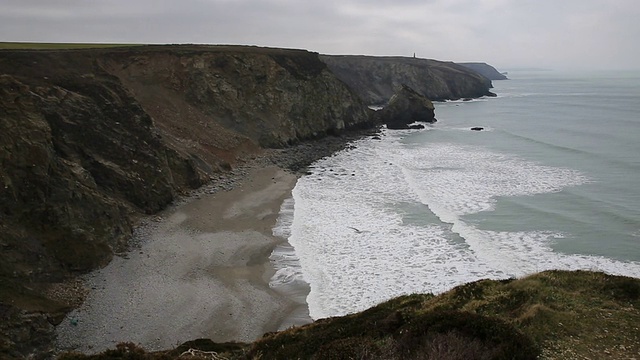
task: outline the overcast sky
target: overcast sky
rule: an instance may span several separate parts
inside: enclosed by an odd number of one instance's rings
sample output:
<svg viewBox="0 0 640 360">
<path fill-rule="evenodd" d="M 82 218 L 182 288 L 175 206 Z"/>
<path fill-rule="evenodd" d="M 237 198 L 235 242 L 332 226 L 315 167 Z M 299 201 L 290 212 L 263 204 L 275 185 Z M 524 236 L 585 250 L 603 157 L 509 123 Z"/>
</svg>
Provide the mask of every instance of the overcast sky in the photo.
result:
<svg viewBox="0 0 640 360">
<path fill-rule="evenodd" d="M 277 47 L 300 48 L 328 54 L 399 55 L 457 61 L 483 61 L 504 69 L 521 66 L 556 68 L 640 69 L 640 0 L 320 0 L 4 0 L 0 0 L 0 41 L 153 43 L 245 44 Z"/>
</svg>

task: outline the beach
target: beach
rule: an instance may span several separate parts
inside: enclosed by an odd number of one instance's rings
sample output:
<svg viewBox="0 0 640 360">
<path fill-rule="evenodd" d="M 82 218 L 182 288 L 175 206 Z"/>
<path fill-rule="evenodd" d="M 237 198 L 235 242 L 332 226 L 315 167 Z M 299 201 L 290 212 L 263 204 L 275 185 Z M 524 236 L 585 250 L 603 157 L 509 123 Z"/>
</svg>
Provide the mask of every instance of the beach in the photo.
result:
<svg viewBox="0 0 640 360">
<path fill-rule="evenodd" d="M 115 258 L 108 266 L 87 276 L 85 285 L 91 289 L 83 305 L 69 314 L 57 328 L 59 349 L 95 353 L 114 346 L 121 342 L 133 342 L 149 350 L 168 349 L 188 340 L 207 338 L 217 342 L 237 341 L 250 342 L 261 337 L 264 333 L 311 322 L 305 300 L 308 289 L 302 286 L 294 290 L 280 291 L 269 286 L 269 280 L 275 272 L 268 258 L 274 248 L 287 240 L 271 235 L 281 204 L 289 196 L 298 176 L 272 165 L 250 167 L 229 191 L 220 191 L 210 194 L 204 191 L 156 216 L 134 236 L 132 250 Z"/>
</svg>

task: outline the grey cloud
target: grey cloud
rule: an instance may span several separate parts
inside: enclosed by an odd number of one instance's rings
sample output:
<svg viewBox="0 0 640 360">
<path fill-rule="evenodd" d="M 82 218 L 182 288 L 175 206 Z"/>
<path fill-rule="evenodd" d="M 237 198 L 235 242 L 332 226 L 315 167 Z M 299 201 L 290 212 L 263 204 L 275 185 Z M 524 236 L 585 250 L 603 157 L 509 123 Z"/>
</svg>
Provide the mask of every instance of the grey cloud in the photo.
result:
<svg viewBox="0 0 640 360">
<path fill-rule="evenodd" d="M 91 1 L 81 0 L 0 0 L 0 41 L 42 41 L 166 43 L 231 43 L 303 48 L 324 53 L 353 53 L 379 55 L 409 55 L 415 52 L 420 56 L 459 61 L 482 60 L 501 66 L 544 62 L 546 66 L 570 66 L 575 63 L 595 67 L 634 67 L 640 52 L 636 39 L 640 32 L 640 2 L 633 0 L 566 0 L 562 1 L 534 0 L 342 0 L 311 1 L 283 0 L 139 0 L 135 1 L 113 0 Z"/>
</svg>

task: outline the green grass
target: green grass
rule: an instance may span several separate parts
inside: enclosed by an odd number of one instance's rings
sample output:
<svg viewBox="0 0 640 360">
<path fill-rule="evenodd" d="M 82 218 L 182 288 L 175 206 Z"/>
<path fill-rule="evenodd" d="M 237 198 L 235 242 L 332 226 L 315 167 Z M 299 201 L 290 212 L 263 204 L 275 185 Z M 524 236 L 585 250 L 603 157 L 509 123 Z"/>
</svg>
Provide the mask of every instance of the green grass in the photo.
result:
<svg viewBox="0 0 640 360">
<path fill-rule="evenodd" d="M 107 43 L 48 43 L 26 42 L 0 42 L 0 51 L 5 50 L 77 50 L 104 49 L 125 50 L 130 47 L 136 51 L 140 50 L 149 51 L 165 51 L 170 50 L 178 53 L 185 54 L 193 52 L 200 53 L 204 51 L 209 52 L 229 52 L 244 53 L 267 54 L 273 56 L 277 56 L 282 55 L 303 57 L 303 59 L 297 59 L 298 63 L 293 65 L 300 67 L 300 65 L 305 65 L 304 61 L 312 60 L 312 65 L 317 67 L 318 63 L 312 55 L 310 58 L 311 53 L 305 50 L 298 49 L 278 48 L 263 47 L 248 45 L 232 45 L 198 44 L 185 43 L 177 44 L 135 44 L 131 43 L 127 44 Z M 276 61 L 281 60 L 276 57 Z"/>
<path fill-rule="evenodd" d="M 45 50 L 68 49 L 80 49 L 103 48 L 124 47 L 141 46 L 145 44 L 123 44 L 101 43 L 48 43 L 26 42 L 0 42 L 0 49 L 29 50 Z"/>
<path fill-rule="evenodd" d="M 584 271 L 547 271 L 524 278 L 500 281 L 483 280 L 459 286 L 439 296 L 417 295 L 395 299 L 361 313 L 323 321 L 268 336 L 253 344 L 250 353 L 255 358 L 267 359 L 288 358 L 317 358 L 335 345 L 340 349 L 335 352 L 354 358 L 420 359 L 433 358 L 449 359 L 478 358 L 496 359 L 507 358 L 532 358 L 540 354 L 540 359 L 586 358 L 629 358 L 640 354 L 640 279 L 607 275 L 603 273 Z M 386 344 L 378 347 L 368 346 L 368 354 L 385 354 L 381 356 L 362 356 L 364 350 L 350 345 L 360 343 Z M 460 354 L 453 351 L 460 342 L 470 344 L 464 348 L 471 352 Z"/>
<path fill-rule="evenodd" d="M 583 271 L 547 271 L 524 278 L 498 281 L 483 280 L 459 286 L 439 296 L 415 294 L 396 298 L 362 312 L 345 316 L 320 320 L 308 325 L 266 335 L 252 344 L 230 344 L 222 345 L 191 342 L 172 352 L 146 353 L 138 349 L 120 347 L 120 352 L 103 353 L 87 359 L 163 359 L 172 358 L 188 347 L 214 350 L 228 359 L 411 359 L 415 360 L 504 359 L 619 359 L 636 358 L 640 352 L 640 279 Z M 82 355 L 60 359 L 86 359 Z"/>
</svg>

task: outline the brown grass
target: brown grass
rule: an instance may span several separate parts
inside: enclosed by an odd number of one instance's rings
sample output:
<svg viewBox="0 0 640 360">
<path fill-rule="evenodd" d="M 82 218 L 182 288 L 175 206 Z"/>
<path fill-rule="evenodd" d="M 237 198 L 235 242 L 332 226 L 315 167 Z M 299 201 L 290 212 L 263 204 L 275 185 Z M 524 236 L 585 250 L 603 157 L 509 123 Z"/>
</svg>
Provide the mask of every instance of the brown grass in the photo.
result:
<svg viewBox="0 0 640 360">
<path fill-rule="evenodd" d="M 594 272 L 547 271 L 521 279 L 498 281 L 484 280 L 460 286 L 440 296 L 426 295 L 401 296 L 360 313 L 317 321 L 309 325 L 267 335 L 253 344 L 223 348 L 228 359 L 406 359 L 413 360 L 442 359 L 447 360 L 470 359 L 624 359 L 637 357 L 640 352 L 640 279 L 609 275 Z M 124 351 L 120 349 L 107 357 L 106 353 L 89 359 L 147 359 L 121 356 L 143 356 L 135 349 Z M 156 356 L 178 356 L 176 351 L 163 353 Z M 61 359 L 82 359 L 86 357 L 62 357 Z M 164 359 L 167 357 L 149 357 L 148 359 Z"/>
</svg>

